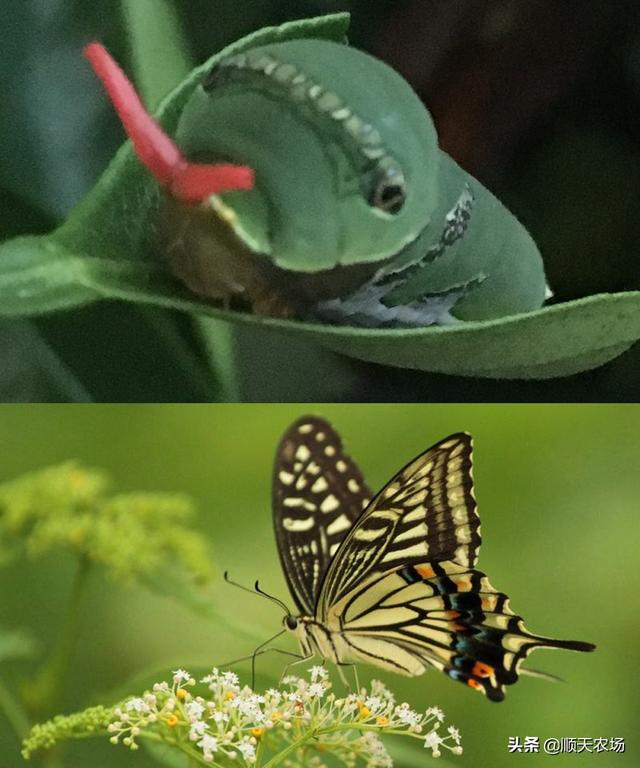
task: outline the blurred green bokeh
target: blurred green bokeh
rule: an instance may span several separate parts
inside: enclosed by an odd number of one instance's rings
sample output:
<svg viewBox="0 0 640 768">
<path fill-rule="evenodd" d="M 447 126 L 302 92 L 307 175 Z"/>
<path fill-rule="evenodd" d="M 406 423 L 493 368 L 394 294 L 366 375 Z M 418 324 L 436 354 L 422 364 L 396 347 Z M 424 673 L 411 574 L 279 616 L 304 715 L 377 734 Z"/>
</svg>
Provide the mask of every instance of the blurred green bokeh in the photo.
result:
<svg viewBox="0 0 640 768">
<path fill-rule="evenodd" d="M 465 754 L 452 764 L 510 766 L 524 759 L 528 765 L 637 766 L 638 644 L 640 576 L 637 568 L 640 406 L 340 405 L 311 406 L 3 406 L 0 410 L 0 482 L 32 469 L 74 458 L 112 473 L 117 490 L 180 491 L 192 496 L 200 510 L 198 525 L 214 547 L 216 566 L 247 585 L 259 578 L 264 589 L 290 602 L 280 569 L 271 526 L 270 493 L 271 466 L 276 443 L 289 423 L 309 410 L 328 417 L 344 437 L 347 448 L 375 488 L 413 456 L 449 433 L 467 429 L 475 438 L 475 482 L 484 539 L 479 565 L 497 588 L 506 591 L 531 630 L 561 638 L 593 641 L 599 648 L 592 656 L 562 652 L 534 654 L 528 665 L 563 677 L 565 684 L 525 678 L 507 692 L 505 703 L 495 705 L 434 671 L 414 680 L 378 675 L 415 706 L 439 705 L 462 732 Z M 138 689 L 126 682 L 151 670 L 207 667 L 247 653 L 279 628 L 281 617 L 275 606 L 219 582 L 215 596 L 230 622 L 215 626 L 173 601 L 139 589 L 127 590 L 94 572 L 84 598 L 83 623 L 64 698 L 66 712 Z M 74 565 L 70 557 L 59 555 L 35 562 L 20 561 L 0 570 L 0 627 L 31 629 L 45 652 L 56 636 L 70 589 Z M 507 753 L 507 738 L 513 736 L 626 737 L 627 753 L 612 755 L 513 756 Z M 63 756 L 63 767 L 151 766 L 148 758 L 98 740 L 72 745 Z M 0 767 L 15 768 L 22 764 L 5 721 L 0 717 Z M 271 683 L 283 667 L 281 657 L 261 657 L 258 684 Z M 23 660 L 2 667 L 2 679 L 17 689 L 31 665 Z M 378 673 L 361 666 L 361 680 Z M 419 752 L 417 764 L 430 764 L 425 753 Z"/>
</svg>

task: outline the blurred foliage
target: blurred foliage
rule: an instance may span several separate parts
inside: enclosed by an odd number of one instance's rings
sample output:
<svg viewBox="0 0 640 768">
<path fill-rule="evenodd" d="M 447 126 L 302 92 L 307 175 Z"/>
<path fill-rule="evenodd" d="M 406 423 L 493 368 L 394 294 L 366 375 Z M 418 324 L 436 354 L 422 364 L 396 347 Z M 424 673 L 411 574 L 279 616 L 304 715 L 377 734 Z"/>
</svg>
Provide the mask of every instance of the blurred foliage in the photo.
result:
<svg viewBox="0 0 640 768">
<path fill-rule="evenodd" d="M 640 525 L 637 516 L 640 409 L 636 406 L 439 405 L 314 405 L 311 410 L 331 419 L 372 486 L 379 487 L 405 462 L 444 435 L 467 429 L 475 438 L 475 483 L 484 540 L 479 565 L 497 588 L 506 591 L 531 630 L 552 636 L 596 642 L 598 650 L 589 656 L 559 652 L 535 655 L 528 665 L 562 677 L 565 684 L 525 678 L 508 691 L 506 701 L 498 705 L 433 671 L 414 681 L 387 675 L 361 665 L 360 682 L 379 677 L 416 708 L 438 704 L 461 730 L 465 753 L 455 764 L 509 766 L 518 758 L 507 753 L 507 736 L 626 737 L 627 753 L 614 756 L 582 754 L 553 757 L 558 766 L 636 765 L 637 685 L 632 670 L 638 665 L 637 618 L 640 607 L 640 577 L 635 566 Z M 0 411 L 1 481 L 70 459 L 104 469 L 124 495 L 144 486 L 159 494 L 189 493 L 200 511 L 197 524 L 213 545 L 216 565 L 245 585 L 258 579 L 264 589 L 290 603 L 273 538 L 270 504 L 271 466 L 276 445 L 284 429 L 307 410 L 299 406 L 56 406 L 4 406 Z M 122 587 L 95 568 L 85 580 L 73 656 L 57 712 L 67 713 L 88 705 L 118 701 L 166 676 L 166 670 L 185 666 L 195 673 L 244 655 L 280 628 L 281 614 L 272 604 L 220 582 L 212 593 L 209 619 L 164 596 L 171 589 L 172 575 L 161 567 L 158 591 Z M 0 571 L 0 625 L 6 633 L 23 628 L 35 637 L 43 659 L 49 656 L 62 626 L 75 573 L 73 559 L 61 551 L 32 560 L 21 556 Z M 64 768 L 153 765 L 143 753 L 133 757 L 102 742 L 73 745 L 61 758 Z M 32 661 L 17 659 L 1 663 L 0 680 L 11 691 L 21 691 L 32 670 Z M 0 716 L 0 765 L 4 768 L 20 767 L 18 745 Z M 280 656 L 266 654 L 258 662 L 258 687 L 272 685 L 283 668 Z M 531 754 L 525 758 L 532 768 L 548 764 L 548 756 Z M 280 647 L 295 650 L 290 637 Z M 235 667 L 246 677 L 249 664 Z"/>
<path fill-rule="evenodd" d="M 230 0 L 175 0 L 190 51 L 197 62 L 247 31 L 292 18 L 338 10 L 353 11 L 351 42 L 387 60 L 410 80 L 432 111 L 445 149 L 508 203 L 540 242 L 557 301 L 597 292 L 638 288 L 638 246 L 640 133 L 637 115 L 640 92 L 640 12 L 634 0 L 553 3 L 549 0 L 471 0 L 441 3 L 436 0 L 297 0 L 260 0 L 242 5 Z M 251 328 L 232 332 L 238 389 L 233 395 L 211 374 L 209 359 L 229 348 L 226 338 L 203 341 L 202 326 L 184 315 L 112 303 L 29 322 L 3 321 L 0 325 L 0 352 L 7 364 L 0 376 L 0 400 L 214 400 L 235 395 L 250 400 L 374 399 L 635 400 L 640 373 L 639 347 L 598 371 L 551 382 L 497 382 L 394 370 L 352 361 Z M 1 66 L 0 87 L 4 102 L 0 133 L 4 150 L 0 168 L 0 235 L 42 230 L 59 221 L 90 186 L 120 142 L 120 130 L 78 54 L 83 43 L 96 36 L 108 45 L 119 60 L 130 64 L 120 3 L 113 0 L 92 6 L 77 0 L 7 0 L 0 9 Z"/>
<path fill-rule="evenodd" d="M 73 463 L 68 463 L 27 474 L 0 486 L 0 558 L 6 561 L 10 554 L 18 555 L 23 546 L 29 557 L 41 556 L 58 547 L 70 550 L 79 558 L 104 566 L 113 576 L 129 583 L 143 579 L 155 571 L 180 569 L 196 583 L 207 583 L 214 577 L 209 553 L 201 537 L 187 527 L 194 515 L 194 508 L 185 496 L 174 494 L 128 493 L 107 497 L 108 480 L 102 472 L 85 469 Z"/>
</svg>

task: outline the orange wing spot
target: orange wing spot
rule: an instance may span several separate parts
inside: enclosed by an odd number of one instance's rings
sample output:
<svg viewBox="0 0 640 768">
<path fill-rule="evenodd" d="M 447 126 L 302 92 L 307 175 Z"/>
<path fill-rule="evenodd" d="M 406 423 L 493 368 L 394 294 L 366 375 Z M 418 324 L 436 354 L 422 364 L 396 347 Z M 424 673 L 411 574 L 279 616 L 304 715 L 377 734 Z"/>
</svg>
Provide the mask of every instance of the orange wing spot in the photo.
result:
<svg viewBox="0 0 640 768">
<path fill-rule="evenodd" d="M 489 665 L 481 662 L 475 662 L 471 673 L 479 677 L 490 677 L 495 675 L 495 669 Z"/>
<path fill-rule="evenodd" d="M 416 565 L 415 569 L 420 576 L 425 579 L 429 579 L 435 577 L 435 572 L 431 566 L 425 565 L 417 566 Z"/>
<path fill-rule="evenodd" d="M 461 632 L 467 629 L 468 628 L 464 625 L 458 624 L 456 623 L 452 623 L 450 629 L 456 632 Z"/>
<path fill-rule="evenodd" d="M 470 580 L 465 578 L 461 578 L 455 582 L 460 592 L 461 591 L 471 591 L 472 587 Z"/>
<path fill-rule="evenodd" d="M 448 611 L 445 611 L 444 614 L 446 618 L 451 619 L 458 619 L 461 614 L 457 611 L 452 610 Z"/>
<path fill-rule="evenodd" d="M 467 685 L 472 688 L 476 690 L 482 690 L 483 687 L 481 683 L 476 680 L 470 677 L 467 681 Z"/>
<path fill-rule="evenodd" d="M 485 597 L 487 598 L 482 598 L 481 603 L 481 607 L 484 609 L 488 610 L 492 610 L 495 606 L 495 598 L 489 597 Z"/>
</svg>

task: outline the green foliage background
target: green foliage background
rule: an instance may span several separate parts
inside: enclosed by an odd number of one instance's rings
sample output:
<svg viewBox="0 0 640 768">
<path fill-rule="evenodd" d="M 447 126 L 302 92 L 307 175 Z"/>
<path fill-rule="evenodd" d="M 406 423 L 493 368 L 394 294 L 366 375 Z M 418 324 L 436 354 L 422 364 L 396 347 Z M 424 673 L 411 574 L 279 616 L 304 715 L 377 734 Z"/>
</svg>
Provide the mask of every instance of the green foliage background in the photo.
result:
<svg viewBox="0 0 640 768">
<path fill-rule="evenodd" d="M 467 430 L 475 437 L 475 480 L 484 540 L 479 564 L 497 588 L 506 591 L 531 630 L 561 638 L 593 641 L 599 646 L 595 654 L 537 653 L 528 665 L 564 677 L 565 684 L 525 678 L 509 690 L 505 702 L 497 705 L 434 672 L 413 680 L 381 676 L 415 707 L 438 704 L 462 732 L 465 755 L 448 763 L 463 766 L 600 766 L 637 765 L 637 685 L 640 578 L 637 566 L 640 408 L 636 406 L 342 405 L 305 406 L 3 406 L 0 410 L 0 482 L 34 469 L 73 458 L 112 473 L 117 491 L 175 491 L 190 494 L 199 509 L 197 524 L 213 546 L 215 567 L 250 585 L 257 577 L 265 589 L 289 601 L 271 530 L 270 479 L 275 445 L 288 423 L 309 410 L 330 418 L 374 488 L 381 485 L 405 462 L 437 440 L 454 431 Z M 212 623 L 171 599 L 139 588 L 127 589 L 110 581 L 98 570 L 91 575 L 83 601 L 83 622 L 64 696 L 65 712 L 134 692 L 178 665 L 197 670 L 241 655 L 278 630 L 281 618 L 277 607 L 217 581 L 212 601 L 229 619 Z M 74 569 L 71 557 L 57 553 L 35 563 L 22 560 L 0 570 L 0 627 L 31 629 L 44 653 L 56 636 L 69 594 Z M 508 755 L 506 738 L 513 736 L 624 736 L 628 747 L 625 755 Z M 134 755 L 102 740 L 73 744 L 61 759 L 64 768 L 153 765 L 143 752 Z M 5 720 L 0 716 L 0 768 L 16 768 L 22 764 Z M 26 660 L 0 666 L 0 679 L 16 690 L 32 666 Z M 276 655 L 259 659 L 260 683 L 271 683 L 283 667 Z M 407 767 L 429 764 L 424 752 L 417 751 L 413 760 L 397 762 Z M 159 573 L 168 594 L 172 592 L 171 573 Z M 362 667 L 361 679 L 376 673 Z"/>
</svg>

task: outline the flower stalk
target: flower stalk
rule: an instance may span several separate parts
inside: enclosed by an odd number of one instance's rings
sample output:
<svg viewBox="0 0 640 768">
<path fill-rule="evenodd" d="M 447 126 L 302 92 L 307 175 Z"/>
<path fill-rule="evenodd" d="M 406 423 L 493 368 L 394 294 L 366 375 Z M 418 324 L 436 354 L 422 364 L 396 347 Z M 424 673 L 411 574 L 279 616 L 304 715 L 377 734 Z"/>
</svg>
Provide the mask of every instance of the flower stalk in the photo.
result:
<svg viewBox="0 0 640 768">
<path fill-rule="evenodd" d="M 17 698 L 13 694 L 0 678 L 0 711 L 4 712 L 5 716 L 12 730 L 19 741 L 25 738 L 29 730 L 29 720 L 25 712 Z"/>
<path fill-rule="evenodd" d="M 30 710 L 35 714 L 50 712 L 58 706 L 74 651 L 79 629 L 82 613 L 82 598 L 90 566 L 88 559 L 84 557 L 80 557 L 74 578 L 64 622 L 54 650 L 50 658 L 46 664 L 27 685 L 25 697 L 30 706 Z"/>
</svg>

